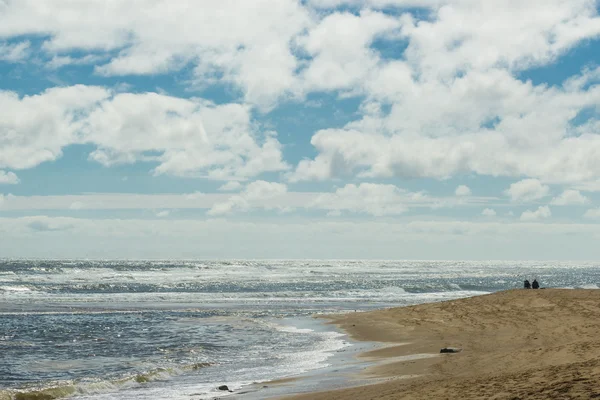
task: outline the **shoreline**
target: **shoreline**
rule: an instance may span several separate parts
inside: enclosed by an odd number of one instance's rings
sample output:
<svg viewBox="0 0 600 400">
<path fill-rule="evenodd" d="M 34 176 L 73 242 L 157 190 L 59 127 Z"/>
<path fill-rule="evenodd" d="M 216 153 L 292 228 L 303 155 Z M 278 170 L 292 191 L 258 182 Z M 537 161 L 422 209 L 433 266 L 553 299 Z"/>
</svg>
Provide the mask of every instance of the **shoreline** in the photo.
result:
<svg viewBox="0 0 600 400">
<path fill-rule="evenodd" d="M 291 326 L 309 329 L 320 332 L 334 332 L 340 334 L 340 339 L 349 346 L 333 351 L 327 360 L 328 366 L 310 370 L 294 375 L 268 381 L 258 382 L 233 393 L 233 398 L 238 398 L 246 400 L 280 399 L 296 395 L 312 393 L 322 390 L 332 390 L 363 385 L 370 383 L 370 379 L 360 377 L 360 371 L 370 366 L 375 365 L 375 361 L 361 360 L 360 355 L 385 347 L 385 344 L 369 341 L 360 341 L 352 339 L 349 334 L 329 321 L 330 316 L 339 314 L 319 314 L 307 318 L 291 319 Z"/>
<path fill-rule="evenodd" d="M 530 290 L 514 289 L 468 298 L 372 311 L 323 316 L 331 324 L 346 332 L 351 339 L 361 342 L 376 342 L 389 345 L 359 353 L 356 361 L 371 364 L 347 377 L 349 383 L 353 379 L 365 380 L 363 385 L 314 391 L 277 397 L 284 400 L 417 399 L 431 398 L 462 399 L 489 398 L 497 399 L 600 398 L 600 333 L 600 291 L 592 289 L 558 289 Z M 457 347 L 463 349 L 459 354 L 439 354 L 442 347 Z"/>
</svg>

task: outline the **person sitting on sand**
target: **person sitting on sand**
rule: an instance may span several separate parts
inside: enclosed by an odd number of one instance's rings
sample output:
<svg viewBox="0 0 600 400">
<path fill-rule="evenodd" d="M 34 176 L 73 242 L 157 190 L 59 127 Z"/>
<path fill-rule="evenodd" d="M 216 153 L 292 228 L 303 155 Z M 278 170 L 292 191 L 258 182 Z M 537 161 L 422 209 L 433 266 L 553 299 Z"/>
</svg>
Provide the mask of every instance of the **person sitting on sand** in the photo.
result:
<svg viewBox="0 0 600 400">
<path fill-rule="evenodd" d="M 535 278 L 534 281 L 532 283 L 532 287 L 533 289 L 537 289 L 539 288 L 539 284 Z"/>
<path fill-rule="evenodd" d="M 529 289 L 531 288 L 531 284 L 530 284 L 529 280 L 525 280 L 524 283 L 524 289 Z"/>
</svg>

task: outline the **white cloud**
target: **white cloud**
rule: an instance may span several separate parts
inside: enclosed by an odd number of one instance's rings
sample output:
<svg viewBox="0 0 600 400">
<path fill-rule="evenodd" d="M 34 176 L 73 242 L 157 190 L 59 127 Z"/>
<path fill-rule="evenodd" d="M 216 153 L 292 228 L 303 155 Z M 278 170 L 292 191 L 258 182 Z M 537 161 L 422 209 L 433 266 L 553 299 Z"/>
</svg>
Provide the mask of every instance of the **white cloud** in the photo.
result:
<svg viewBox="0 0 600 400">
<path fill-rule="evenodd" d="M 6 172 L 7 171 L 0 170 L 0 184 L 18 184 L 20 181 L 16 174 L 10 171 Z"/>
<path fill-rule="evenodd" d="M 492 217 L 496 216 L 497 213 L 496 212 L 494 209 L 487 208 L 483 210 L 481 214 L 484 216 L 488 217 Z"/>
<path fill-rule="evenodd" d="M 44 216 L 33 216 L 22 218 L 22 221 L 26 222 L 26 227 L 30 230 L 36 232 L 51 232 L 64 231 L 73 229 L 75 225 L 73 220 L 66 218 L 55 218 Z"/>
<path fill-rule="evenodd" d="M 600 136 L 587 132 L 578 136 L 571 136 L 572 118 L 579 112 L 600 102 L 600 86 L 593 84 L 579 88 L 558 88 L 536 87 L 528 82 L 520 82 L 505 71 L 474 72 L 448 82 L 415 82 L 408 66 L 397 67 L 389 65 L 380 75 L 381 83 L 373 82 L 372 95 L 393 103 L 388 115 L 367 115 L 341 129 L 324 129 L 317 132 L 310 141 L 319 153 L 315 159 L 300 161 L 292 180 L 321 180 L 339 177 L 351 173 L 369 177 L 418 177 L 447 178 L 460 173 L 474 172 L 481 175 L 504 176 L 529 176 L 555 183 L 583 182 L 600 178 L 597 155 L 600 150 Z"/>
<path fill-rule="evenodd" d="M 254 200 L 262 200 L 280 196 L 287 192 L 287 187 L 285 184 L 274 182 L 259 181 L 255 181 L 248 184 L 244 190 L 243 193 L 246 199 L 251 201 Z"/>
<path fill-rule="evenodd" d="M 566 190 L 558 196 L 552 199 L 550 204 L 555 205 L 582 205 L 587 204 L 591 201 L 589 198 L 581 194 L 580 191 L 569 189 L 571 190 Z"/>
<path fill-rule="evenodd" d="M 74 201 L 69 207 L 70 210 L 80 210 L 84 208 L 85 206 L 85 204 L 83 202 L 79 201 Z"/>
<path fill-rule="evenodd" d="M 547 185 L 543 185 L 538 179 L 525 179 L 518 182 L 511 184 L 509 189 L 507 189 L 505 193 L 509 196 L 512 202 L 527 202 L 541 199 L 549 194 L 549 188 Z"/>
<path fill-rule="evenodd" d="M 237 194 L 215 193 L 159 194 L 111 193 L 94 193 L 78 195 L 15 196 L 8 194 L 3 206 L 4 210 L 35 212 L 42 210 L 61 210 L 69 212 L 81 210 L 150 210 L 201 209 L 210 210 L 215 215 L 221 213 L 232 213 L 236 211 L 250 212 L 254 210 L 269 210 L 285 213 L 300 209 L 324 210 L 331 215 L 342 214 L 342 211 L 375 215 L 398 214 L 407 208 L 418 209 L 433 209 L 459 207 L 478 207 L 498 200 L 494 198 L 476 197 L 461 198 L 449 197 L 433 197 L 420 192 L 410 192 L 391 185 L 363 183 L 359 186 L 348 185 L 333 192 L 289 192 L 284 184 L 273 182 L 258 181 L 248 184 L 242 192 Z"/>
<path fill-rule="evenodd" d="M 597 219 L 600 218 L 600 208 L 594 208 L 596 209 L 591 209 L 587 210 L 584 214 L 584 217 L 593 219 Z"/>
<path fill-rule="evenodd" d="M 360 185 L 348 184 L 332 193 L 321 194 L 309 207 L 312 208 L 328 210 L 330 216 L 339 216 L 343 211 L 354 213 L 366 213 L 374 216 L 393 215 L 401 214 L 407 211 L 409 206 L 416 202 L 423 202 L 427 201 L 427 196 L 421 193 L 411 193 L 392 185 L 365 183 L 361 183 Z"/>
<path fill-rule="evenodd" d="M 371 42 L 378 36 L 399 28 L 400 24 L 398 20 L 382 13 L 369 11 L 362 11 L 359 16 L 349 13 L 333 13 L 327 16 L 316 26 L 310 30 L 307 36 L 299 38 L 299 43 L 313 58 L 301 75 L 305 86 L 309 90 L 328 90 L 343 89 L 352 90 L 360 86 L 362 80 L 378 66 L 379 57 L 376 51 L 370 49 Z"/>
<path fill-rule="evenodd" d="M 220 191 L 238 191 L 242 188 L 242 184 L 238 181 L 229 181 L 224 184 L 217 189 Z"/>
<path fill-rule="evenodd" d="M 369 102 L 378 101 L 392 105 L 390 113 L 368 114 L 340 129 L 323 129 L 314 135 L 311 142 L 318 152 L 315 159 L 301 161 L 291 180 L 322 180 L 357 174 L 361 177 L 430 177 L 442 179 L 463 173 L 498 176 L 527 176 L 553 183 L 584 182 L 600 178 L 597 154 L 600 149 L 600 136 L 594 134 L 597 130 L 597 114 L 581 126 L 576 126 L 572 119 L 583 110 L 595 107 L 600 102 L 599 69 L 589 70 L 559 86 L 536 85 L 517 79 L 516 72 L 535 66 L 548 64 L 582 40 L 600 35 L 600 24 L 596 9 L 588 0 L 579 0 L 570 5 L 560 0 L 548 2 L 535 1 L 518 3 L 509 1 L 488 2 L 460 0 L 422 3 L 432 9 L 429 21 L 419 21 L 407 13 L 398 18 L 401 34 L 396 38 L 409 44 L 403 59 L 383 61 L 377 64 L 376 72 L 365 76 L 356 90 L 365 91 Z M 415 2 L 397 1 L 370 1 L 374 7 L 396 4 L 404 6 Z M 366 3 L 348 1 L 316 2 L 320 5 L 350 3 L 357 5 Z"/>
<path fill-rule="evenodd" d="M 505 66 L 511 69 L 523 69 L 551 61 L 580 40 L 600 34 L 596 7 L 593 1 L 581 0 L 566 2 L 559 0 L 546 1 L 536 0 L 525 2 L 515 2 L 508 0 L 489 2 L 475 0 L 446 1 L 434 14 L 434 23 L 415 23 L 414 27 L 407 28 L 406 33 L 412 40 L 407 52 L 409 61 L 418 64 L 424 73 L 445 76 L 453 76 L 457 71 L 473 69 L 482 70 L 499 66 Z"/>
<path fill-rule="evenodd" d="M 255 176 L 264 172 L 286 170 L 287 166 L 282 160 L 281 145 L 271 131 L 262 135 L 254 129 L 249 109 L 245 106 L 237 104 L 214 105 L 206 102 L 183 99 L 152 93 L 141 94 L 119 93 L 89 114 L 86 139 L 97 145 L 98 149 L 91 154 L 91 158 L 105 165 L 134 162 L 138 160 L 154 160 L 160 163 L 154 170 L 156 174 L 199 175 L 215 179 L 246 178 Z M 263 141 L 259 143 L 257 138 L 262 136 Z"/>
<path fill-rule="evenodd" d="M 537 220 L 550 218 L 552 214 L 550 208 L 547 206 L 540 206 L 537 210 L 533 211 L 529 210 L 523 212 L 521 215 L 520 219 L 523 221 L 533 221 Z"/>
<path fill-rule="evenodd" d="M 101 101 L 110 95 L 105 88 L 77 85 L 76 86 L 55 88 L 49 89 L 38 95 L 19 97 L 16 93 L 5 91 L 0 91 L 0 107 L 3 111 L 0 115 L 0 168 L 5 167 L 17 169 L 32 168 L 43 162 L 52 161 L 61 156 L 63 147 L 76 143 L 83 143 L 82 130 L 85 124 L 81 117 L 89 113 Z"/>
<path fill-rule="evenodd" d="M 197 99 L 183 99 L 155 93 L 132 94 L 128 93 L 113 93 L 103 88 L 78 85 L 77 86 L 49 89 L 39 95 L 19 97 L 11 92 L 0 92 L 0 106 L 4 111 L 0 116 L 0 136 L 0 166 L 17 169 L 34 167 L 43 162 L 55 160 L 62 155 L 62 149 L 70 144 L 89 143 L 96 147 L 89 158 L 106 166 L 141 161 L 153 161 L 159 163 L 153 172 L 160 174 L 203 176 L 215 179 L 227 179 L 233 177 L 244 179 L 266 172 L 286 170 L 288 166 L 282 159 L 281 146 L 273 132 L 259 132 L 247 106 L 236 104 L 217 105 Z"/>
<path fill-rule="evenodd" d="M 515 78 L 518 71 L 547 64 L 585 40 L 599 37 L 600 27 L 597 9 L 590 0 L 548 0 L 483 2 L 474 0 L 431 0 L 420 2 L 405 0 L 314 0 L 308 4 L 292 0 L 227 1 L 198 4 L 160 0 L 141 0 L 134 6 L 126 2 L 87 1 L 83 4 L 61 0 L 53 3 L 52 10 L 33 0 L 6 3 L 0 18 L 0 37 L 11 38 L 29 34 L 44 37 L 43 51 L 35 53 L 48 54 L 50 66 L 94 62 L 98 73 L 109 75 L 151 74 L 188 68 L 194 71 L 193 85 L 232 84 L 241 91 L 247 104 L 214 105 L 150 94 L 103 94 L 93 102 L 103 101 L 101 108 L 85 103 L 66 109 L 66 115 L 51 112 L 42 119 L 36 111 L 33 124 L 42 120 L 46 130 L 62 124 L 59 137 L 67 143 L 78 142 L 72 125 L 93 109 L 94 118 L 88 132 L 101 148 L 92 157 L 106 165 L 143 159 L 158 160 L 157 173 L 206 174 L 215 178 L 256 176 L 261 171 L 284 171 L 279 141 L 264 132 L 255 141 L 250 108 L 268 109 L 284 98 L 294 98 L 312 91 L 337 91 L 366 95 L 365 104 L 391 104 L 390 112 L 363 107 L 364 117 L 339 129 L 322 129 L 310 141 L 319 151 L 315 159 L 301 161 L 290 180 L 328 179 L 357 173 L 361 177 L 422 177 L 445 178 L 462 173 L 498 176 L 528 176 L 550 183 L 583 183 L 600 179 L 598 116 L 578 127 L 571 121 L 580 111 L 595 107 L 600 101 L 600 69 L 590 69 L 558 86 L 535 85 Z M 31 144 L 32 154 L 22 154 L 10 163 L 22 169 L 59 156 L 64 143 L 56 139 L 50 144 Z M 380 37 L 407 51 L 393 59 L 383 57 L 371 44 Z M 409 8 L 397 15 L 372 10 L 389 6 L 429 8 L 426 21 Z M 357 14 L 320 9 L 349 3 L 361 9 Z M 7 102 L 40 103 L 46 107 L 47 93 Z M 229 151 L 219 151 L 224 129 L 233 140 L 225 144 Z M 139 131 L 150 127 L 151 141 L 139 142 Z M 179 149 L 186 136 L 194 138 L 195 147 Z M 208 139 L 203 146 L 199 122 L 203 122 Z M 84 54 L 77 58 L 67 53 L 73 49 Z M 143 125 L 146 116 L 158 127 Z M 36 110 L 35 104 L 23 104 L 23 109 Z"/>
<path fill-rule="evenodd" d="M 313 23 L 309 11 L 294 0 L 258 0 L 244 3 L 234 0 L 196 2 L 159 0 L 142 0 L 135 3 L 89 0 L 84 3 L 58 0 L 49 7 L 36 0 L 23 0 L 5 4 L 0 15 L 0 38 L 29 34 L 47 37 L 42 48 L 50 54 L 59 54 L 74 50 L 114 54 L 113 58 L 96 68 L 97 73 L 108 75 L 154 74 L 177 70 L 189 65 L 194 69 L 198 84 L 202 85 L 218 76 L 242 89 L 247 101 L 267 107 L 295 85 L 294 71 L 299 66 L 290 45 L 295 38 Z"/>
<path fill-rule="evenodd" d="M 92 65 L 99 62 L 104 61 L 106 57 L 91 54 L 79 58 L 75 58 L 70 56 L 65 56 L 55 55 L 47 64 L 46 62 L 46 67 L 50 69 L 58 69 L 68 65 Z"/>
<path fill-rule="evenodd" d="M 170 214 L 170 210 L 161 210 L 163 211 L 156 212 L 156 214 L 155 215 L 160 218 L 165 218 L 169 216 Z"/>
<path fill-rule="evenodd" d="M 188 194 L 140 194 L 118 193 L 96 193 L 80 195 L 16 196 L 12 195 L 6 196 L 4 209 L 11 210 L 113 210 L 147 209 L 151 210 L 168 208 L 173 209 L 196 209 L 209 208 L 216 202 L 221 202 L 227 198 L 225 194 L 217 194 L 205 195 L 196 193 Z"/>
<path fill-rule="evenodd" d="M 30 41 L 24 41 L 17 43 L 12 44 L 4 43 L 0 43 L 0 61 L 15 62 L 19 62 L 24 60 L 29 57 L 30 49 Z"/>
<path fill-rule="evenodd" d="M 449 2 L 447 0 L 309 0 L 309 4 L 318 8 L 327 8 L 338 7 L 342 5 L 363 6 L 367 6 L 375 8 L 381 8 L 393 6 L 398 7 L 415 7 L 424 8 L 435 7 Z"/>
<path fill-rule="evenodd" d="M 586 68 L 561 84 L 538 84 L 520 79 L 520 71 L 552 63 L 575 46 L 600 35 L 597 2 L 588 0 L 481 1 L 477 0 L 274 0 L 203 2 L 152 0 L 129 2 L 90 0 L 83 2 L 55 0 L 51 8 L 38 0 L 23 0 L 4 3 L 0 15 L 0 59 L 11 62 L 46 62 L 47 69 L 73 65 L 93 65 L 97 74 L 111 76 L 144 75 L 179 71 L 190 91 L 215 84 L 240 97 L 237 103 L 217 104 L 198 98 L 179 98 L 163 93 L 126 93 L 133 88 L 125 85 L 117 89 L 79 85 L 53 88 L 32 96 L 0 90 L 0 183 L 19 181 L 12 170 L 31 168 L 59 158 L 67 145 L 84 144 L 94 148 L 89 158 L 106 166 L 144 161 L 153 163 L 153 173 L 240 181 L 255 180 L 262 174 L 289 170 L 276 134 L 262 128 L 255 115 L 289 99 L 294 101 L 312 92 L 330 92 L 331 97 L 365 95 L 355 120 L 345 125 L 332 122 L 313 134 L 314 159 L 304 159 L 288 176 L 291 181 L 407 177 L 442 179 L 473 174 L 522 179 L 506 191 L 512 202 L 532 202 L 550 195 L 548 184 L 565 184 L 573 188 L 552 199 L 551 205 L 586 204 L 589 200 L 575 189 L 598 186 L 600 179 L 600 68 Z M 346 214 L 397 215 L 412 207 L 450 207 L 459 203 L 498 206 L 470 198 L 470 188 L 461 185 L 454 194 L 465 199 L 441 199 L 405 191 L 392 185 L 363 184 L 342 186 L 333 193 L 290 193 L 276 182 L 256 181 L 245 187 L 231 181 L 221 187 L 220 191 L 242 191 L 237 195 L 97 196 L 6 198 L 4 209 L 25 209 L 35 207 L 100 209 L 127 205 L 131 208 L 207 208 L 214 215 L 268 208 L 282 211 L 296 207 L 323 209 L 333 216 Z M 523 213 L 524 220 L 550 217 L 548 206 Z M 353 12 L 325 8 L 351 4 Z M 31 42 L 19 40 L 32 36 L 40 39 Z M 371 45 L 384 42 L 385 51 Z M 409 7 L 427 8 L 417 12 Z"/>
<path fill-rule="evenodd" d="M 287 208 L 284 202 L 284 196 L 287 192 L 287 185 L 275 182 L 268 182 L 259 180 L 248 184 L 240 194 L 229 197 L 226 201 L 214 204 L 207 214 L 212 216 L 227 215 L 236 212 L 247 212 L 253 209 L 271 209 L 286 210 Z"/>
<path fill-rule="evenodd" d="M 50 8 L 35 0 L 23 0 L 5 4 L 0 19 L 0 37 L 11 38 L 27 34 L 44 37 L 43 51 L 52 56 L 54 67 L 77 61 L 64 53 L 73 50 L 90 53 L 83 56 L 107 56 L 107 61 L 97 66 L 97 73 L 108 75 L 153 74 L 174 71 L 187 67 L 193 68 L 196 85 L 205 86 L 217 81 L 233 84 L 242 91 L 246 101 L 268 109 L 284 96 L 295 96 L 303 90 L 359 89 L 371 86 L 378 77 L 387 78 L 387 65 L 369 45 L 378 35 L 385 34 L 399 47 L 409 46 L 402 58 L 412 75 L 425 82 L 448 81 L 466 73 L 502 68 L 517 71 L 551 62 L 581 41 L 599 36 L 600 32 L 595 2 L 587 0 L 533 0 L 525 2 L 506 0 L 483 2 L 476 0 L 312 0 L 308 4 L 294 0 L 206 1 L 201 4 L 187 1 L 141 0 L 135 3 L 89 0 L 84 3 L 59 0 Z M 321 9 L 346 4 L 362 9 L 357 15 Z M 407 9 L 399 16 L 390 16 L 374 10 L 392 6 Z M 414 7 L 428 9 L 427 20 L 418 20 Z M 390 91 L 405 81 L 390 81 Z M 424 84 L 419 90 L 424 96 L 429 89 Z M 407 92 L 420 88 L 407 85 Z M 305 52 L 315 57 L 307 60 Z"/>
<path fill-rule="evenodd" d="M 195 191 L 195 192 L 188 194 L 185 195 L 185 199 L 187 200 L 206 199 L 208 198 L 206 193 L 201 192 L 199 191 Z"/>
<path fill-rule="evenodd" d="M 461 185 L 456 188 L 455 193 L 456 196 L 467 196 L 471 195 L 471 189 L 467 186 L 465 185 Z"/>
</svg>

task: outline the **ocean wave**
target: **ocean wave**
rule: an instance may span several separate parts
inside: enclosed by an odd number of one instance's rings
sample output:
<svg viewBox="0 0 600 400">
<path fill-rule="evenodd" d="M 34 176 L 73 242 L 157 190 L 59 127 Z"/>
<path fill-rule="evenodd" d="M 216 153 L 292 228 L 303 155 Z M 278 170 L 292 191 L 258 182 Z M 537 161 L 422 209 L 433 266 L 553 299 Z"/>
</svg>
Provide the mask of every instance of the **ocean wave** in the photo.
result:
<svg viewBox="0 0 600 400">
<path fill-rule="evenodd" d="M 9 292 L 30 292 L 32 291 L 29 287 L 23 286 L 0 286 L 0 291 Z"/>
<path fill-rule="evenodd" d="M 584 284 L 580 286 L 578 286 L 578 288 L 585 289 L 600 289 L 600 287 L 598 285 L 594 284 Z"/>
<path fill-rule="evenodd" d="M 170 379 L 170 378 L 202 369 L 211 366 L 211 363 L 205 363 L 201 362 L 167 368 L 158 368 L 146 372 L 110 380 L 97 379 L 97 380 L 90 379 L 78 382 L 72 381 L 55 382 L 43 387 L 0 390 L 0 400 L 51 400 L 71 397 L 75 395 L 87 395 L 105 393 L 138 386 L 143 386 L 150 382 Z"/>
</svg>

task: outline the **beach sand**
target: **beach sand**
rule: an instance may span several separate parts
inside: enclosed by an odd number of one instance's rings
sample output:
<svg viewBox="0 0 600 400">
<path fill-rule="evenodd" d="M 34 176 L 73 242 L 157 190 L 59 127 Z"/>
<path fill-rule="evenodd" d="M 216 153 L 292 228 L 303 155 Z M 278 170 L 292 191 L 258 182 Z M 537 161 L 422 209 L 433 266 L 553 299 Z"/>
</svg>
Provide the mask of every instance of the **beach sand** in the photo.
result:
<svg viewBox="0 0 600 400">
<path fill-rule="evenodd" d="M 541 289 L 537 290 L 513 290 L 465 299 L 359 313 L 353 313 L 327 317 L 357 340 L 385 342 L 385 347 L 360 355 L 366 360 L 377 360 L 376 364 L 365 369 L 358 378 L 373 377 L 375 384 L 325 392 L 303 394 L 285 398 L 297 400 L 426 399 L 584 399 L 600 398 L 600 290 Z M 460 353 L 439 355 L 440 349 L 448 346 L 462 348 Z M 432 357 L 419 359 L 402 358 L 421 353 Z"/>
</svg>

